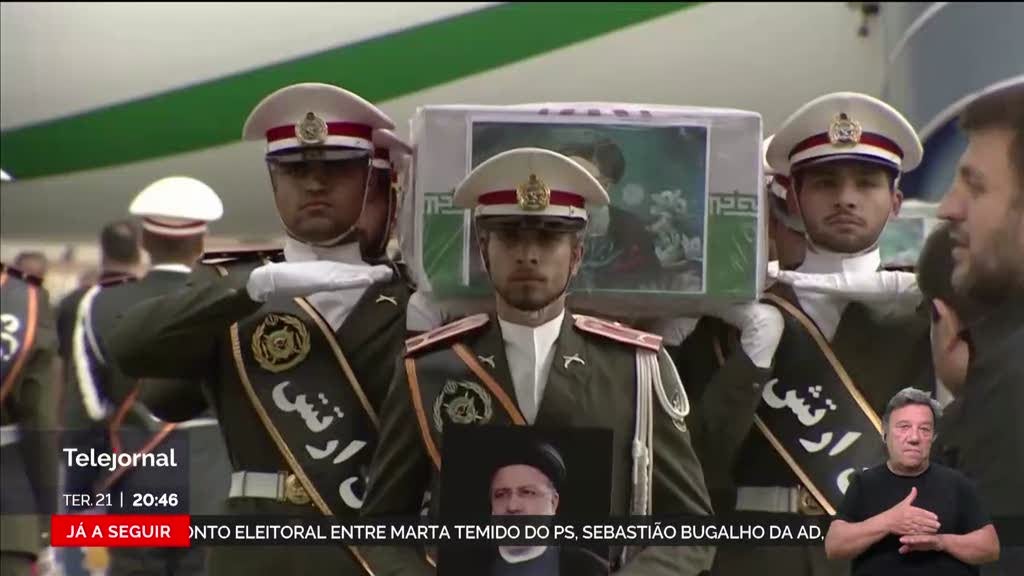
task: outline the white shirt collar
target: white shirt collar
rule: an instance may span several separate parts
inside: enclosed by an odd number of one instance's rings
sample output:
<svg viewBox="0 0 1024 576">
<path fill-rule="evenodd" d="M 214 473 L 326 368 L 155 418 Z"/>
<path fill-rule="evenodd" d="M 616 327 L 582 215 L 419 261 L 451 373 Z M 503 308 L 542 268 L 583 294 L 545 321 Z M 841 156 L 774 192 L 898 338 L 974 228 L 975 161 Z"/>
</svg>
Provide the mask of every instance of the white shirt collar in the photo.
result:
<svg viewBox="0 0 1024 576">
<path fill-rule="evenodd" d="M 824 274 L 833 273 L 860 273 L 877 271 L 881 264 L 880 250 L 877 246 L 865 252 L 857 254 L 846 254 L 829 251 L 821 248 L 808 249 L 803 262 L 797 270 L 800 272 Z"/>
<path fill-rule="evenodd" d="M 833 252 L 816 247 L 808 249 L 803 263 L 797 270 L 804 273 L 821 274 L 837 273 L 852 274 L 870 273 L 877 271 L 881 263 L 880 252 L 877 246 L 859 254 L 845 254 Z M 829 342 L 834 338 L 843 313 L 848 303 L 847 299 L 837 295 L 816 293 L 811 291 L 796 289 L 794 291 L 802 308 L 814 321 Z"/>
<path fill-rule="evenodd" d="M 284 251 L 285 260 L 289 262 L 330 261 L 351 264 L 364 264 L 358 242 L 351 242 L 337 246 L 329 247 L 319 247 L 306 244 L 290 237 L 285 240 Z"/>
<path fill-rule="evenodd" d="M 519 407 L 525 419 L 532 425 L 535 421 L 546 386 L 554 351 L 554 344 L 559 336 L 565 313 L 564 309 L 557 317 L 537 327 L 530 327 L 510 322 L 499 318 L 500 325 L 510 371 Z"/>
<path fill-rule="evenodd" d="M 191 274 L 191 268 L 183 264 L 169 263 L 171 264 L 163 264 L 153 265 L 150 269 L 150 271 L 164 271 L 182 273 L 187 274 Z"/>
<path fill-rule="evenodd" d="M 555 318 L 537 327 L 526 326 L 498 318 L 505 339 L 514 339 L 519 340 L 528 339 L 549 340 L 552 342 L 556 339 L 561 327 L 565 312 L 564 310 Z"/>
</svg>

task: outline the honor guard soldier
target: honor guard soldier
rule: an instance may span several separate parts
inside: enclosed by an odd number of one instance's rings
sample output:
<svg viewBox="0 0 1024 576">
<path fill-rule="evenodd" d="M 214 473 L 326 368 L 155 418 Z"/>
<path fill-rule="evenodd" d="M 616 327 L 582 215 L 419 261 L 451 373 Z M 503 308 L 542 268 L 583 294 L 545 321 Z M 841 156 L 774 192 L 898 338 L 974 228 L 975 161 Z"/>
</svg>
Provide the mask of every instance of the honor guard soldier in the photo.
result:
<svg viewBox="0 0 1024 576">
<path fill-rule="evenodd" d="M 412 153 L 412 147 L 389 130 L 380 129 L 373 132 L 374 156 L 372 162 L 371 179 L 366 202 L 360 222 L 360 245 L 365 261 L 375 263 L 385 263 L 389 261 L 387 250 L 388 244 L 393 236 L 397 218 L 399 203 L 397 179 L 399 169 L 398 162 L 402 157 Z"/>
<path fill-rule="evenodd" d="M 2 305 L 0 355 L 0 450 L 2 454 L 0 506 L 0 569 L 4 575 L 23 576 L 33 575 L 33 565 L 45 544 L 50 514 L 55 513 L 58 463 L 57 426 L 57 409 L 59 393 L 56 331 L 47 293 L 39 279 L 0 263 L 0 301 Z"/>
<path fill-rule="evenodd" d="M 615 439 L 612 516 L 712 513 L 700 465 L 692 449 L 684 421 L 688 408 L 686 393 L 658 336 L 592 317 L 574 314 L 565 308 L 566 291 L 581 262 L 583 237 L 590 209 L 608 203 L 606 191 L 583 167 L 561 154 L 537 148 L 521 148 L 502 153 L 480 164 L 458 187 L 453 200 L 458 207 L 473 209 L 482 258 L 496 292 L 496 315 L 477 314 L 409 339 L 381 416 L 381 438 L 373 460 L 363 515 L 369 517 L 418 515 L 424 491 L 439 494 L 440 449 L 444 427 L 450 423 L 465 424 L 590 427 L 612 427 Z M 651 547 L 614 551 L 615 563 L 623 574 L 697 574 L 708 567 L 713 551 L 703 547 Z M 430 574 L 428 560 L 411 548 L 371 547 L 361 549 L 376 574 Z M 431 500 L 432 513 L 437 517 L 440 501 Z"/>
<path fill-rule="evenodd" d="M 802 222 L 787 205 L 787 198 L 792 182 L 787 174 L 774 171 L 767 162 L 767 150 L 774 136 L 770 136 L 763 141 L 763 169 L 765 177 L 766 198 L 769 209 L 769 234 L 770 260 L 776 262 L 779 269 L 786 270 L 794 269 L 803 262 L 806 249 L 805 230 Z"/>
<path fill-rule="evenodd" d="M 912 127 L 895 109 L 872 97 L 855 93 L 834 93 L 812 100 L 787 119 L 768 146 L 767 157 L 773 171 L 792 177 L 787 206 L 805 225 L 806 256 L 796 271 L 774 272 L 779 280 L 765 293 L 765 301 L 780 310 L 786 326 L 774 357 L 773 380 L 764 386 L 754 412 L 734 412 L 734 424 L 750 430 L 732 463 L 730 484 L 716 490 L 735 491 L 734 507 L 720 506 L 719 513 L 734 510 L 807 515 L 835 514 L 853 472 L 872 465 L 885 456 L 879 416 L 889 398 L 911 383 L 932 389 L 927 318 L 914 312 L 919 296 L 903 275 L 880 270 L 879 238 L 888 220 L 897 214 L 903 197 L 898 189 L 899 176 L 919 164 L 923 149 Z M 845 574 L 848 566 L 828 563 L 820 547 L 720 548 L 714 572 L 725 575 L 755 573 L 767 566 L 785 574 Z M 708 354 L 723 359 L 732 348 L 723 337 Z"/>
<path fill-rule="evenodd" d="M 207 184 L 191 178 L 176 176 L 158 180 L 139 192 L 128 211 L 141 220 L 143 246 L 150 256 L 151 268 L 141 279 L 108 280 L 86 291 L 80 303 L 72 343 L 72 376 L 85 411 L 95 422 L 104 422 L 113 452 L 146 453 L 177 446 L 180 453 L 187 448 L 187 459 L 174 470 L 123 467 L 103 474 L 97 486 L 90 487 L 97 493 L 123 493 L 127 503 L 134 493 L 171 493 L 177 494 L 182 511 L 194 514 L 218 514 L 227 495 L 230 466 L 215 416 L 203 396 L 200 382 L 188 379 L 149 379 L 144 384 L 123 374 L 114 361 L 107 343 L 122 310 L 145 300 L 184 289 L 193 268 L 203 253 L 208 223 L 218 220 L 223 212 L 221 200 Z M 206 548 L 159 549 L 111 547 L 111 575 L 146 573 L 175 574 L 206 574 Z M 166 409 L 168 396 L 183 410 L 150 412 L 146 407 L 147 401 Z"/>
<path fill-rule="evenodd" d="M 227 510 L 234 514 L 355 516 L 363 501 L 364 475 L 376 442 L 379 412 L 405 333 L 405 306 L 411 287 L 387 265 L 368 266 L 360 248 L 360 221 L 367 200 L 373 156 L 372 131 L 394 127 L 381 111 L 355 94 L 328 84 L 306 83 L 286 87 L 267 96 L 249 115 L 243 131 L 246 139 L 263 139 L 275 203 L 288 237 L 282 254 L 265 263 L 262 254 L 222 255 L 194 273 L 188 289 L 139 305 L 125 314 L 113 339 L 114 355 L 125 373 L 138 377 L 201 377 L 216 409 L 233 468 Z M 318 573 L 328 567 L 338 574 L 365 574 L 363 563 L 352 548 L 296 546 L 214 549 L 210 559 L 211 574 Z"/>
</svg>

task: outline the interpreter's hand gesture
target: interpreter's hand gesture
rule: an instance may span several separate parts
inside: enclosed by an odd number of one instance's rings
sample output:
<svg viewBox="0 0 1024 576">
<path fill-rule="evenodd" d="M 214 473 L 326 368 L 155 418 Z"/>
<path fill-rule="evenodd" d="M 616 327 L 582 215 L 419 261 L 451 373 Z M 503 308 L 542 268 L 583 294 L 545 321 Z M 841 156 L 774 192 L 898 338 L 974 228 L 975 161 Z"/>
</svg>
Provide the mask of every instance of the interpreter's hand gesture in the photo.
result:
<svg viewBox="0 0 1024 576">
<path fill-rule="evenodd" d="M 931 534 L 936 534 L 940 527 L 937 515 L 927 510 L 912 505 L 917 495 L 917 488 L 913 487 L 907 497 L 887 511 L 889 531 L 894 534 L 901 536 Z"/>
</svg>

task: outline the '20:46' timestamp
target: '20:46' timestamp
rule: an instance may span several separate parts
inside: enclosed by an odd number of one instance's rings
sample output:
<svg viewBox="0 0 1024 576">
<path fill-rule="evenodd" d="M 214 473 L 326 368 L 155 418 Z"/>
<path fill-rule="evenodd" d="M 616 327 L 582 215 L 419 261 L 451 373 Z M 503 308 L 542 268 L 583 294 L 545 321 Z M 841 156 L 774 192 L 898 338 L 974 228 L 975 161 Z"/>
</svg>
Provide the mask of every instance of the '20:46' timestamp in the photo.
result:
<svg viewBox="0 0 1024 576">
<path fill-rule="evenodd" d="M 113 494 L 109 493 L 87 494 L 64 494 L 65 506 L 72 508 L 109 508 L 116 504 L 120 507 L 143 508 L 170 507 L 177 507 L 180 502 L 178 494 L 174 493 L 163 493 L 159 494 L 140 492 L 124 494 L 126 493 Z"/>
</svg>

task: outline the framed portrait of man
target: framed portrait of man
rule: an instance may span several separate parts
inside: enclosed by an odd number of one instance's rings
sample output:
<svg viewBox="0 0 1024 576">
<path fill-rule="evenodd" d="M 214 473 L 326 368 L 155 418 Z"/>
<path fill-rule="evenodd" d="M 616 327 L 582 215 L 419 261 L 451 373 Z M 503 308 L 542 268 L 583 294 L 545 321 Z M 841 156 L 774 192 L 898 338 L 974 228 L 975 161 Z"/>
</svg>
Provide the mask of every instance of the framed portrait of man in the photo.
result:
<svg viewBox="0 0 1024 576">
<path fill-rule="evenodd" d="M 586 428 L 539 429 L 528 427 L 463 426 L 453 425 L 446 429 L 443 447 L 440 514 L 442 522 L 478 525 L 510 525 L 517 520 L 527 520 L 532 524 L 575 524 L 604 521 L 610 515 L 612 434 L 609 430 Z M 439 576 L 472 574 L 504 576 L 602 576 L 609 573 L 608 548 L 581 543 L 569 545 L 518 544 L 500 545 L 471 542 L 458 542 L 440 547 L 438 564 Z"/>
</svg>

